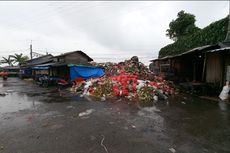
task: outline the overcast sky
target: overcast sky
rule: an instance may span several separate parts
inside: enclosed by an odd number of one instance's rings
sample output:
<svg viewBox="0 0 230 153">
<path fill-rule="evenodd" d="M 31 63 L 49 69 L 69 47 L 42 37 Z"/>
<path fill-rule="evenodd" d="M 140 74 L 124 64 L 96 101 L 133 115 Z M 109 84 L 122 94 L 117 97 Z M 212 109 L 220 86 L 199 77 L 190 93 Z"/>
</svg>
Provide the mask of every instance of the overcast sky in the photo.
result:
<svg viewBox="0 0 230 153">
<path fill-rule="evenodd" d="M 30 40 L 33 40 L 33 47 L 34 51 L 45 54 L 46 51 L 54 55 L 70 51 L 81 50 L 93 58 L 97 61 L 106 60 L 110 60 L 126 58 L 136 55 L 145 63 L 151 59 L 157 58 L 159 49 L 172 42 L 165 34 L 170 21 L 176 18 L 179 11 L 184 10 L 195 15 L 197 20 L 196 25 L 202 28 L 215 21 L 228 16 L 229 5 L 228 1 L 189 1 L 185 2 L 181 1 L 148 1 L 144 2 L 128 1 L 95 1 L 89 2 L 71 1 L 67 2 L 61 1 L 41 2 L 37 1 L 33 2 L 6 2 L 0 1 L 0 56 L 5 56 L 16 53 L 21 53 L 29 55 L 29 48 Z"/>
</svg>

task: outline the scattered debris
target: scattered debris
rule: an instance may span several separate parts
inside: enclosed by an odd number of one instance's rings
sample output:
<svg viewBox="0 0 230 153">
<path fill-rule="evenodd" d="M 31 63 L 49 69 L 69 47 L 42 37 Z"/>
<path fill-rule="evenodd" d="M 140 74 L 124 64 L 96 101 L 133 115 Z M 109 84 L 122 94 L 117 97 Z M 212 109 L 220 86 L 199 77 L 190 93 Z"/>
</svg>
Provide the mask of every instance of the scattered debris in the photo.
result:
<svg viewBox="0 0 230 153">
<path fill-rule="evenodd" d="M 8 90 L 5 92 L 10 93 L 14 92 L 14 90 Z"/>
<path fill-rule="evenodd" d="M 5 95 L 6 97 L 6 93 L 0 93 L 0 96 L 4 97 Z"/>
<path fill-rule="evenodd" d="M 130 126 L 134 129 L 137 127 L 134 125 Z"/>
<path fill-rule="evenodd" d="M 169 151 L 173 152 L 171 153 L 176 153 L 176 150 L 173 148 L 169 148 Z"/>
<path fill-rule="evenodd" d="M 4 148 L 4 146 L 1 146 L 0 149 L 3 150 Z"/>
<path fill-rule="evenodd" d="M 27 117 L 27 121 L 29 122 L 33 122 L 32 121 L 34 118 L 35 117 L 34 114 L 31 114 L 31 115 Z"/>
<path fill-rule="evenodd" d="M 72 106 L 68 106 L 65 108 L 70 109 L 74 109 L 76 107 Z"/>
<path fill-rule="evenodd" d="M 51 117 L 55 118 L 60 117 L 64 117 L 66 115 L 60 114 L 56 115 Z"/>
<path fill-rule="evenodd" d="M 92 141 L 96 140 L 96 137 L 91 135 L 90 138 L 91 142 Z"/>
<path fill-rule="evenodd" d="M 81 117 L 89 115 L 96 110 L 92 109 L 89 109 L 84 112 L 79 113 L 79 115 L 77 116 Z"/>
<path fill-rule="evenodd" d="M 46 127 L 51 126 L 51 123 L 47 122 L 48 123 L 44 123 L 42 126 L 42 127 Z"/>
<path fill-rule="evenodd" d="M 10 119 L 10 117 L 5 117 L 2 119 L 6 120 Z"/>
<path fill-rule="evenodd" d="M 103 147 L 106 152 L 107 153 L 108 153 L 108 151 L 106 147 L 103 143 L 105 138 L 103 134 L 102 136 L 101 145 Z"/>
<path fill-rule="evenodd" d="M 110 125 L 116 124 L 113 122 L 109 122 Z"/>
<path fill-rule="evenodd" d="M 187 104 L 183 101 L 180 103 L 185 104 Z"/>
</svg>

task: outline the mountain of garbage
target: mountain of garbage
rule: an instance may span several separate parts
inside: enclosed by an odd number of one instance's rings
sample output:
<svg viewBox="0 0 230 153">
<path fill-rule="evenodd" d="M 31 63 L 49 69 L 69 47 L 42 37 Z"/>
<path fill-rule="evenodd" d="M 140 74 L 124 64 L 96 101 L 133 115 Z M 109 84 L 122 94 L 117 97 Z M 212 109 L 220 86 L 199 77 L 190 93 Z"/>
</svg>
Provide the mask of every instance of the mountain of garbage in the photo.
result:
<svg viewBox="0 0 230 153">
<path fill-rule="evenodd" d="M 105 76 L 98 78 L 93 78 L 86 80 L 76 81 L 75 85 L 72 88 L 73 91 L 81 93 L 81 94 L 97 98 L 103 101 L 107 99 L 118 98 L 122 98 L 126 99 L 130 101 L 134 101 L 138 102 L 142 104 L 154 103 L 160 99 L 167 99 L 169 95 L 173 95 L 175 90 L 172 83 L 163 79 L 162 77 L 153 75 L 153 74 L 143 63 L 139 62 L 138 58 L 139 57 L 135 56 L 128 60 L 123 61 L 125 62 L 115 63 L 108 62 L 104 63 L 91 63 L 95 66 L 103 67 L 105 71 Z"/>
</svg>

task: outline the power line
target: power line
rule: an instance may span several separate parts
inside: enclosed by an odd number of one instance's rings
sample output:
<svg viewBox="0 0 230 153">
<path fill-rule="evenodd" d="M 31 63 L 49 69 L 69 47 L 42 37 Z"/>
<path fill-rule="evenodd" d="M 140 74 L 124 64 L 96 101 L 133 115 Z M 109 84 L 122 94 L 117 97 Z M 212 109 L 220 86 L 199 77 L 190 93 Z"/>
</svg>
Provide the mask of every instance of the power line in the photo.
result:
<svg viewBox="0 0 230 153">
<path fill-rule="evenodd" d="M 88 24 L 77 24 L 79 25 L 83 25 L 87 26 L 88 25 L 93 25 L 89 23 L 94 23 L 95 24 L 106 20 L 110 20 L 114 19 L 110 17 L 112 16 L 105 16 L 99 20 L 96 20 L 96 23 L 95 21 L 87 23 Z M 122 12 L 124 13 L 119 13 L 120 15 L 123 14 L 130 13 L 136 11 L 136 10 L 140 10 L 148 7 L 151 7 L 153 4 L 152 5 L 144 6 L 140 8 L 130 11 L 126 12 L 128 11 L 124 12 L 126 13 Z M 94 8 L 96 6 L 95 4 Z M 92 5 L 91 7 L 93 7 Z M 88 8 L 90 8 L 89 6 Z"/>
<path fill-rule="evenodd" d="M 42 16 L 40 17 L 43 21 L 42 22 L 36 18 L 36 22 L 33 22 L 27 25 L 27 26 L 30 25 L 30 26 L 35 24 L 40 25 L 38 24 L 44 23 L 44 21 L 49 19 L 53 17 L 49 15 L 47 17 L 47 14 L 45 18 L 42 18 Z M 98 20 L 95 22 L 88 22 L 88 24 L 77 24 L 77 26 L 85 26 L 92 25 L 89 23 L 96 23 L 104 21 L 110 17 L 111 16 L 107 16 L 107 17 L 102 18 Z M 138 9 L 141 10 L 139 9 L 144 9 L 144 8 L 152 6 L 154 4 L 146 6 L 145 6 L 141 8 Z M 87 8 L 90 9 L 90 8 L 98 6 L 99 5 L 94 5 Z M 133 12 L 137 10 L 136 9 L 125 13 L 126 14 L 127 13 Z M 71 9 L 70 9 L 66 12 L 64 12 L 68 14 L 68 12 L 71 12 Z M 19 28 L 17 27 L 18 28 L 13 28 L 16 30 Z M 82 11 L 80 10 L 76 11 L 78 12 Z M 122 14 L 119 15 L 125 14 L 124 13 L 123 12 Z M 75 9 L 74 12 L 76 12 Z M 55 13 L 54 13 L 55 15 L 57 14 Z M 111 19 L 112 18 L 108 19 L 111 20 Z M 23 28 L 23 27 L 24 26 L 20 27 Z M 82 9 L 85 10 L 87 9 Z M 76 15 L 75 13 L 74 15 Z M 73 9 L 72 10 L 73 12 Z"/>
<path fill-rule="evenodd" d="M 84 26 L 91 26 L 96 24 L 100 22 L 102 22 L 107 20 L 111 20 L 115 19 L 113 18 L 110 16 L 103 16 L 105 17 L 98 20 L 86 23 L 87 24 L 79 24 L 75 25 L 77 24 L 73 25 L 76 27 L 81 26 L 83 27 Z M 134 12 L 138 10 L 141 10 L 148 7 L 150 7 L 154 4 L 146 6 L 136 9 L 131 10 L 133 11 L 124 12 L 126 13 L 122 13 L 118 14 L 120 13 L 117 14 L 117 12 L 114 16 L 113 14 L 113 17 L 115 16 L 127 14 Z"/>
<path fill-rule="evenodd" d="M 93 5 L 86 7 L 88 8 L 83 8 L 77 11 L 75 10 L 77 10 L 75 6 L 74 5 L 70 5 L 72 6 L 65 8 L 67 7 L 64 7 L 60 9 L 60 6 L 59 9 L 54 10 L 50 13 L 45 12 L 47 13 L 45 14 L 40 14 L 40 17 L 34 18 L 35 15 L 31 15 L 31 18 L 29 18 L 30 22 L 29 24 L 25 23 L 19 25 L 19 24 L 8 25 L 7 27 L 16 30 L 18 30 L 20 27 L 21 29 L 32 25 L 44 23 L 46 23 L 44 22 L 54 17 L 54 15 L 56 15 L 55 17 L 59 17 L 57 12 L 66 11 L 67 11 L 67 12 L 72 10 L 72 13 L 74 9 L 74 12 L 80 12 L 81 10 L 81 14 L 85 10 L 89 9 L 93 7 L 95 7 L 98 5 Z M 76 13 L 75 14 L 76 16 Z"/>
</svg>

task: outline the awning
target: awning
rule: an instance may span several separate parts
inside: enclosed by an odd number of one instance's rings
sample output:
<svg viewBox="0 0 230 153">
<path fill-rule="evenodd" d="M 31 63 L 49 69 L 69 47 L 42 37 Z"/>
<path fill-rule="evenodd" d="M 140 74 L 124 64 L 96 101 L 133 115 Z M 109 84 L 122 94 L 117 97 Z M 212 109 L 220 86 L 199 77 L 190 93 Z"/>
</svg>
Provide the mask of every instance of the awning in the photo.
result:
<svg viewBox="0 0 230 153">
<path fill-rule="evenodd" d="M 46 63 L 48 64 L 44 64 L 33 66 L 32 69 L 39 70 L 48 70 L 49 69 L 51 65 L 56 64 L 54 63 Z"/>
<path fill-rule="evenodd" d="M 32 68 L 32 69 L 39 70 L 48 70 L 49 68 L 49 66 L 35 66 L 33 67 Z"/>
</svg>

